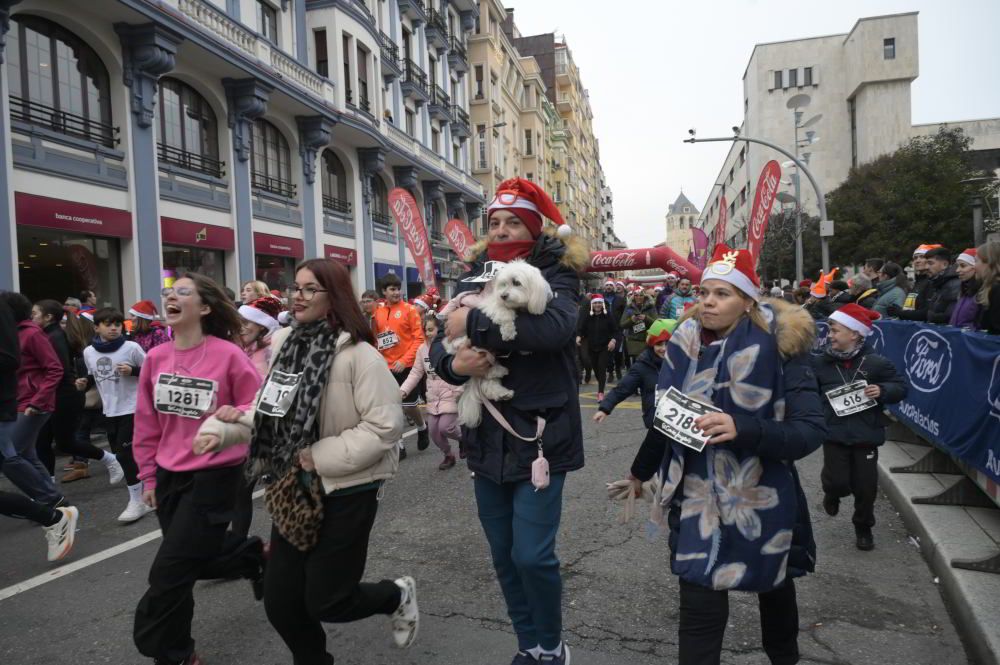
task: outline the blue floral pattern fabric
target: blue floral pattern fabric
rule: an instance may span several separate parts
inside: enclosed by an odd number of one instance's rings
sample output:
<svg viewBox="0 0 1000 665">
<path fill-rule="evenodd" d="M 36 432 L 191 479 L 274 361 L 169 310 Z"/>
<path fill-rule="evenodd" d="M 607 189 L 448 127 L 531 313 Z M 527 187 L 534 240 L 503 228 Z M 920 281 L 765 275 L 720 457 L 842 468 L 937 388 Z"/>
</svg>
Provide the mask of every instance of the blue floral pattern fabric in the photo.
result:
<svg viewBox="0 0 1000 665">
<path fill-rule="evenodd" d="M 770 590 L 784 583 L 797 508 L 796 487 L 791 465 L 779 460 L 763 458 L 729 444 L 708 445 L 701 453 L 672 442 L 666 451 L 656 483 L 658 489 L 652 519 L 661 526 L 665 526 L 664 511 L 672 508 L 680 518 L 671 522 L 672 572 L 688 582 L 717 590 L 732 589 L 761 592 Z M 687 395 L 714 404 L 726 413 L 747 415 L 766 420 L 783 420 L 784 412 L 783 366 L 777 343 L 774 312 L 767 304 L 761 307 L 771 331 L 766 332 L 745 317 L 727 337 L 703 346 L 701 324 L 694 318 L 686 320 L 673 332 L 657 385 L 662 390 L 672 386 Z"/>
</svg>

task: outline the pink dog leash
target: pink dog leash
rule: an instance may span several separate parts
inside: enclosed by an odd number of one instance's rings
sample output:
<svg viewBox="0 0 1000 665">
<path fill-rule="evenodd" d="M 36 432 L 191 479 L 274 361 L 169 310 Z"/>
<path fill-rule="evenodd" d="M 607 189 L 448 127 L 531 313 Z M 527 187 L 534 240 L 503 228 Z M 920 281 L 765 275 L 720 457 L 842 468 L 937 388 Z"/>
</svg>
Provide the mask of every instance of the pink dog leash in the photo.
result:
<svg viewBox="0 0 1000 665">
<path fill-rule="evenodd" d="M 483 402 L 489 412 L 505 431 L 517 438 L 528 443 L 537 443 L 538 457 L 532 464 L 531 482 L 537 491 L 548 487 L 550 478 L 549 465 L 544 456 L 542 438 L 546 423 L 546 419 L 536 415 L 537 425 L 536 435 L 531 438 L 525 437 L 516 432 L 512 426 L 491 401 L 480 394 Z"/>
</svg>

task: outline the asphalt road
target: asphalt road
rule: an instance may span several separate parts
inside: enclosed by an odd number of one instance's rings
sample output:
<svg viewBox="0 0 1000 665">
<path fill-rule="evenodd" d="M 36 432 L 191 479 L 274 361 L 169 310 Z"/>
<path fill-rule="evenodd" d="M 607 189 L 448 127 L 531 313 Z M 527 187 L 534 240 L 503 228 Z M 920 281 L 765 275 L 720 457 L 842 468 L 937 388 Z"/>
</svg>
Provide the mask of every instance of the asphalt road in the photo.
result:
<svg viewBox="0 0 1000 665">
<path fill-rule="evenodd" d="M 469 475 L 461 464 L 448 472 L 438 472 L 439 454 L 434 447 L 417 454 L 411 439 L 410 454 L 383 499 L 370 543 L 368 577 L 373 580 L 409 573 L 417 578 L 422 617 L 419 639 L 408 652 L 394 649 L 386 617 L 328 627 L 329 647 L 340 665 L 404 664 L 477 665 L 508 664 L 516 647 L 476 516 Z M 153 515 L 126 527 L 114 521 L 127 502 L 124 487 L 108 487 L 103 469 L 94 468 L 95 476 L 64 488 L 82 510 L 77 548 L 62 568 L 45 562 L 44 539 L 39 527 L 0 517 L 0 662 L 4 665 L 80 665 L 142 663 L 131 642 L 132 616 L 158 543 Z M 677 582 L 670 573 L 666 543 L 648 541 L 644 530 L 645 510 L 629 525 L 620 525 L 604 494 L 604 483 L 626 473 L 643 431 L 637 401 L 624 404 L 598 429 L 589 420 L 595 409 L 594 387 L 583 387 L 587 466 L 567 479 L 559 552 L 564 572 L 565 638 L 578 665 L 676 663 Z M 843 665 L 955 665 L 969 662 L 931 574 L 891 505 L 883 496 L 877 505 L 876 550 L 865 554 L 855 549 L 849 515 L 830 519 L 819 507 L 820 453 L 798 464 L 811 507 L 819 554 L 818 572 L 798 582 L 803 662 Z M 292 661 L 245 582 L 201 583 L 196 590 L 195 639 L 205 664 L 286 664 Z M 732 665 L 767 664 L 760 646 L 756 597 L 733 592 L 723 662 Z M 259 499 L 253 531 L 264 536 L 269 522 Z M 144 535 L 147 542 L 124 545 Z"/>
</svg>

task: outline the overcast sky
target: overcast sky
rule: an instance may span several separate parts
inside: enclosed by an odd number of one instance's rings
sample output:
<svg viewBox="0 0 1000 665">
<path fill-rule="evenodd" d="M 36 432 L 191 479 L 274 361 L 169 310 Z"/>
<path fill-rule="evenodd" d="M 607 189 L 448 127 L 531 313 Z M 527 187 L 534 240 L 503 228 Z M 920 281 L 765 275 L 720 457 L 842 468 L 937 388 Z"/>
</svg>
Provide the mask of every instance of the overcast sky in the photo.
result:
<svg viewBox="0 0 1000 665">
<path fill-rule="evenodd" d="M 646 0 L 610 2 L 606 0 L 505 0 L 523 36 L 552 31 L 564 34 L 589 92 L 602 161 L 613 194 L 617 234 L 631 247 L 646 247 L 664 240 L 664 216 L 681 189 L 701 210 L 729 144 L 683 144 L 688 129 L 695 126 L 702 137 L 727 135 L 742 119 L 742 77 L 754 44 L 849 32 L 858 18 L 919 10 L 919 75 L 912 87 L 912 123 L 1000 117 L 1000 84 L 997 73 L 1000 56 L 997 46 L 1000 6 L 999 0 L 839 0 L 835 2 L 806 0 L 738 0 L 714 1 Z"/>
</svg>

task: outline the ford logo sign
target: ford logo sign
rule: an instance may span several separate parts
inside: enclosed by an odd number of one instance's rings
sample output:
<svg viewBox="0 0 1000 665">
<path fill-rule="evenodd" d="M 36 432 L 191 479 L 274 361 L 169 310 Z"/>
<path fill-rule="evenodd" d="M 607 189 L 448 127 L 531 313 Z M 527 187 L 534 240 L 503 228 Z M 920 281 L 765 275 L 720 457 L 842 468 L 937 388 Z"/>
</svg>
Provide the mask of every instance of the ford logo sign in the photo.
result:
<svg viewBox="0 0 1000 665">
<path fill-rule="evenodd" d="M 824 321 L 816 321 L 816 336 L 812 351 L 813 355 L 822 355 L 830 332 L 830 327 L 828 323 Z"/>
<path fill-rule="evenodd" d="M 932 393 L 940 389 L 946 382 L 951 372 L 953 354 L 950 344 L 945 337 L 935 331 L 927 330 L 922 330 L 910 338 L 904 353 L 904 360 L 906 367 L 906 373 L 912 385 L 916 390 L 927 393 Z"/>
<path fill-rule="evenodd" d="M 987 397 L 990 408 L 990 415 L 1000 420 L 1000 356 L 998 356 L 994 363 L 990 384 Z"/>
</svg>

